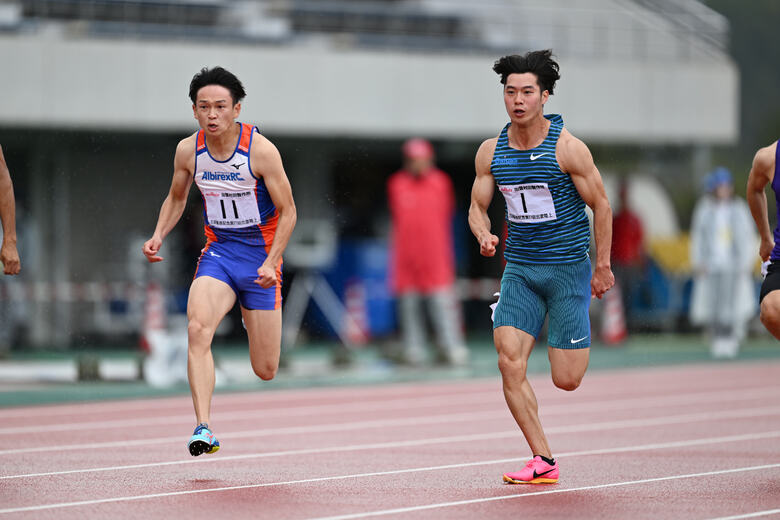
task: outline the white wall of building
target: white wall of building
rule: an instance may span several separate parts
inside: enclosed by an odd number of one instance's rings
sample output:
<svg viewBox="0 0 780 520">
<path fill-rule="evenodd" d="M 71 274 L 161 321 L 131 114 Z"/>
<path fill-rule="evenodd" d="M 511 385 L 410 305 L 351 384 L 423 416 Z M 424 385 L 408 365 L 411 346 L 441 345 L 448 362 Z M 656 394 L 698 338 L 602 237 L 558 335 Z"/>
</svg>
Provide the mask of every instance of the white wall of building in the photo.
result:
<svg viewBox="0 0 780 520">
<path fill-rule="evenodd" d="M 187 93 L 191 76 L 203 66 L 221 65 L 238 74 L 248 91 L 241 116 L 278 135 L 321 135 L 399 137 L 414 134 L 438 138 L 475 139 L 494 135 L 506 120 L 498 79 L 491 69 L 495 55 L 430 54 L 324 48 L 312 45 L 275 47 L 215 43 L 171 42 L 85 38 L 43 32 L 35 35 L 0 35 L 3 94 L 0 98 L 0 126 L 49 127 L 142 131 L 195 130 Z M 578 61 L 561 58 L 561 80 L 546 110 L 563 113 L 566 123 L 579 137 L 599 142 L 724 144 L 737 138 L 739 85 L 737 67 L 727 58 L 702 61 Z"/>
</svg>

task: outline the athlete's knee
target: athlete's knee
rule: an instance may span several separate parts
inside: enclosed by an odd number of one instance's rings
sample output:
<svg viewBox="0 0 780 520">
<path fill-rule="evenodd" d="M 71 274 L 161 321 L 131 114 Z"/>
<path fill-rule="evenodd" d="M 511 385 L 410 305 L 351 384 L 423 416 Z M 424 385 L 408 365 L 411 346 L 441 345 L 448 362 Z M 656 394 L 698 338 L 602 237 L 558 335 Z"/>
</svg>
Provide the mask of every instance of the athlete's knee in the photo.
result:
<svg viewBox="0 0 780 520">
<path fill-rule="evenodd" d="M 530 347 L 523 343 L 524 338 L 520 337 L 514 330 L 507 330 L 507 327 L 501 327 L 494 330 L 494 342 L 498 357 L 498 366 L 505 384 L 521 383 L 525 380 L 527 368 L 527 356 L 525 348 L 530 352 Z"/>
<path fill-rule="evenodd" d="M 209 326 L 201 321 L 193 318 L 188 321 L 188 333 L 190 350 L 196 349 L 200 346 L 206 345 L 206 346 L 210 345 L 211 339 L 215 331 L 213 327 Z"/>
<path fill-rule="evenodd" d="M 553 373 L 552 376 L 553 382 L 556 387 L 566 391 L 571 391 L 576 390 L 580 386 L 583 376 L 581 375 L 569 373 L 562 374 L 558 373 Z"/>
<path fill-rule="evenodd" d="M 254 373 L 261 379 L 265 381 L 269 381 L 273 379 L 277 373 L 278 365 L 270 363 L 253 363 L 252 366 Z"/>
<path fill-rule="evenodd" d="M 527 369 L 527 362 L 522 355 L 510 349 L 503 350 L 497 346 L 498 352 L 498 367 L 505 380 L 516 381 L 520 381 L 525 378 Z"/>
<path fill-rule="evenodd" d="M 204 323 L 196 318 L 191 318 L 188 323 L 188 334 L 192 336 L 202 336 L 210 334 L 212 331 L 212 327 Z"/>
</svg>

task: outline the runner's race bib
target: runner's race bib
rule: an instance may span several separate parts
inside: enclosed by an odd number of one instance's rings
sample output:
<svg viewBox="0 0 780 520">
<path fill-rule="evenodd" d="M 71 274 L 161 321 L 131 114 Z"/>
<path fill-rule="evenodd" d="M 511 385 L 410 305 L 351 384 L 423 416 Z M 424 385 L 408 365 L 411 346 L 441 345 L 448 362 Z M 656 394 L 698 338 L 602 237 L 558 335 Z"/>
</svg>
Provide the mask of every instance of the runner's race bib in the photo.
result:
<svg viewBox="0 0 780 520">
<path fill-rule="evenodd" d="M 240 228 L 260 224 L 261 220 L 256 198 L 251 190 L 236 192 L 216 192 L 212 191 L 204 194 L 208 221 L 211 226 L 221 228 Z"/>
<path fill-rule="evenodd" d="M 532 184 L 499 185 L 499 189 L 505 198 L 507 210 L 507 219 L 514 223 L 538 223 L 557 219 L 554 204 L 547 183 L 530 183 Z"/>
</svg>

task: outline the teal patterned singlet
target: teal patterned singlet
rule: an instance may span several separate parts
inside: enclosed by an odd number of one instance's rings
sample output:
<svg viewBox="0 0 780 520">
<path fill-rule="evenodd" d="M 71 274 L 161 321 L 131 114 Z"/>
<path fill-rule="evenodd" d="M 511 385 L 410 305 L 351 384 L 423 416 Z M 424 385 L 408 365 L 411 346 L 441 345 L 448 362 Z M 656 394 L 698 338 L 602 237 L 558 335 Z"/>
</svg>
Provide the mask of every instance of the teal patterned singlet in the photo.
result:
<svg viewBox="0 0 780 520">
<path fill-rule="evenodd" d="M 545 140 L 538 147 L 527 150 L 518 150 L 509 146 L 507 133 L 511 123 L 506 125 L 499 136 L 491 164 L 491 172 L 505 200 L 505 217 L 509 228 L 504 255 L 507 262 L 539 264 L 570 264 L 587 259 L 590 240 L 589 220 L 585 211 L 585 205 L 569 175 L 562 171 L 556 159 L 556 145 L 563 127 L 563 121 L 561 115 L 545 115 L 552 122 Z"/>
</svg>

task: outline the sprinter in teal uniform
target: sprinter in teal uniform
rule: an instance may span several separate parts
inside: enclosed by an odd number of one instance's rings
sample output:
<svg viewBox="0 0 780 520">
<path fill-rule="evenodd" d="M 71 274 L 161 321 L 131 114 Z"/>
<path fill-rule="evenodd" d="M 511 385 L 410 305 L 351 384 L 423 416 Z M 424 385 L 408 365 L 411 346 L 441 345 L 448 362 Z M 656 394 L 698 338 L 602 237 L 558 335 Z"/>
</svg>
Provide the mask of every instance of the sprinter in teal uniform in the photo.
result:
<svg viewBox="0 0 780 520">
<path fill-rule="evenodd" d="M 507 262 L 501 283 L 501 292 L 494 314 L 494 341 L 498 354 L 505 398 L 532 451 L 533 457 L 521 471 L 504 474 L 504 481 L 510 483 L 556 483 L 560 473 L 540 423 L 536 398 L 526 376 L 527 361 L 546 317 L 549 317 L 548 350 L 553 382 L 559 388 L 571 391 L 579 386 L 588 365 L 591 338 L 588 312 L 591 297 L 601 298 L 614 283 L 610 262 L 612 213 L 599 172 L 586 145 L 565 129 L 560 115 L 544 115 L 543 109 L 559 77 L 559 68 L 549 49 L 504 57 L 495 63 L 493 70 L 501 76 L 505 105 L 510 121 L 497 136 L 482 143 L 476 155 L 476 176 L 472 189 L 469 223 L 483 256 L 494 257 L 499 239 L 491 230 L 491 223 L 487 213 L 496 185 L 504 197 L 508 232 L 504 255 Z M 588 252 L 591 236 L 585 205 L 592 209 L 596 252 L 593 272 Z"/>
</svg>

